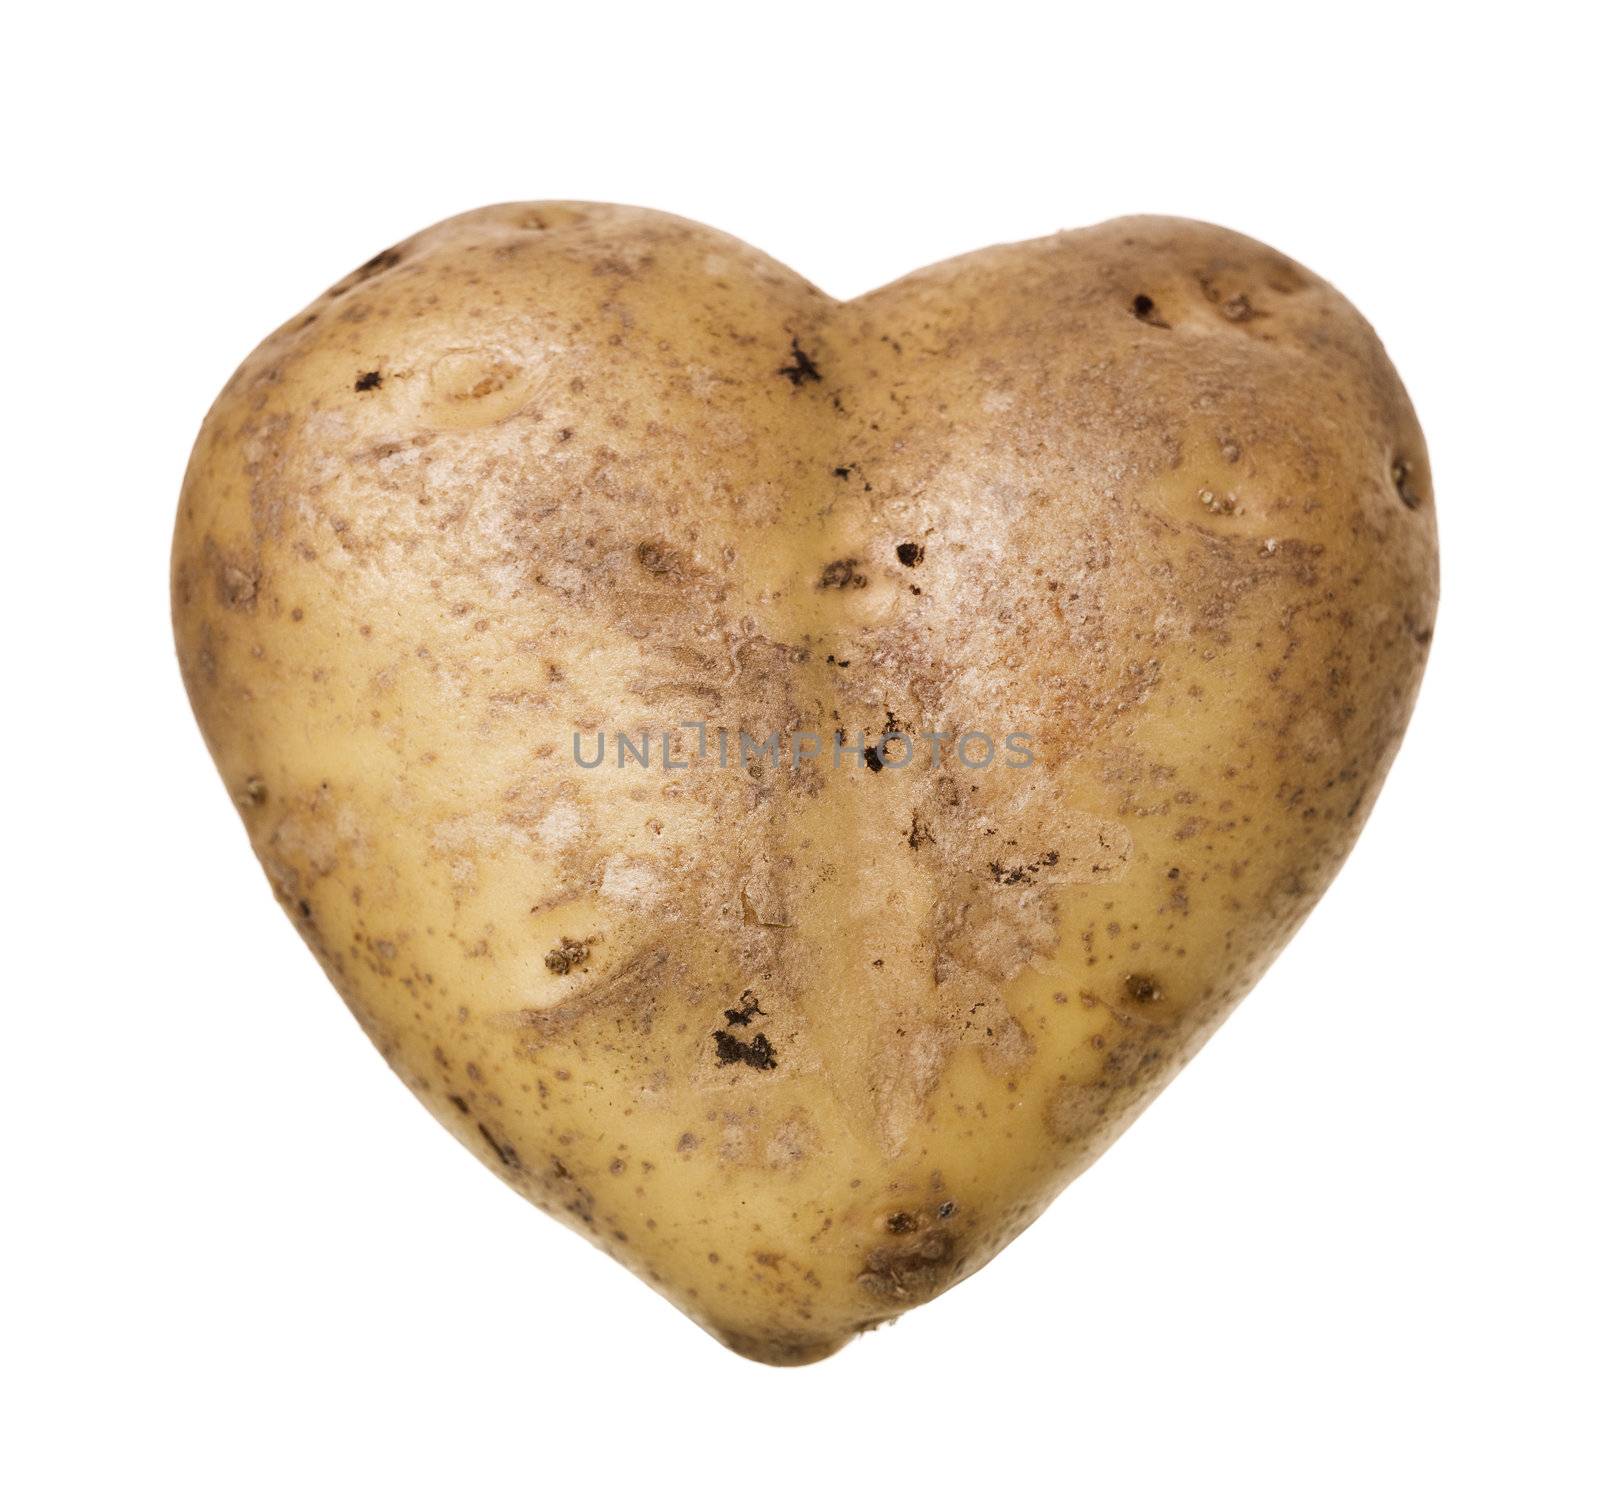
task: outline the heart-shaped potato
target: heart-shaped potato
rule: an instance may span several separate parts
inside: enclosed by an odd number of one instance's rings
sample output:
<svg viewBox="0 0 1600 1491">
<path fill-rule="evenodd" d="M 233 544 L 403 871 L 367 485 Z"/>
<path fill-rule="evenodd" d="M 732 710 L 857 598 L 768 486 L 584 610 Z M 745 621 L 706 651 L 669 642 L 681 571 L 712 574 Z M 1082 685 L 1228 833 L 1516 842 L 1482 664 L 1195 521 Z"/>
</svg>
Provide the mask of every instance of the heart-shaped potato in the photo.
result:
<svg viewBox="0 0 1600 1491">
<path fill-rule="evenodd" d="M 1436 600 L 1436 542 L 1427 453 L 1408 399 L 1371 329 L 1329 285 L 1260 243 L 1196 222 L 1141 217 L 969 255 L 842 304 L 738 241 L 675 217 L 609 205 L 497 206 L 449 220 L 372 259 L 261 344 L 221 393 L 197 441 L 178 512 L 172 584 L 179 659 L 202 730 L 276 893 L 378 1049 L 435 1115 L 507 1182 L 638 1272 L 733 1349 L 769 1362 L 808 1362 L 953 1284 L 994 1256 L 1119 1133 L 1246 992 L 1318 898 L 1353 841 L 1401 737 L 1427 654 Z"/>
</svg>

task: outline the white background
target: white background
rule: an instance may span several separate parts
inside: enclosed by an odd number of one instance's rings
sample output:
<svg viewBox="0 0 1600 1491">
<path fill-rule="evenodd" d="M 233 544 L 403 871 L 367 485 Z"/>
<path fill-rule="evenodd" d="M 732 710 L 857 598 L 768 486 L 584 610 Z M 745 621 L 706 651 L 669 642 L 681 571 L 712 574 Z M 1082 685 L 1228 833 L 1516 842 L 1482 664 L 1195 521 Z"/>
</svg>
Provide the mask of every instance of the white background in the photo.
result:
<svg viewBox="0 0 1600 1491">
<path fill-rule="evenodd" d="M 1578 10 L 1520 3 L 1490 27 L 1465 6 L 542 6 L 37 7 L 7 23 L 3 554 L 6 678 L 4 1322 L 0 1476 L 19 1488 L 603 1484 L 1180 1487 L 1593 1486 L 1597 819 L 1594 809 L 1594 119 Z M 1444 601 L 1419 713 L 1366 834 L 1334 889 L 1246 1006 L 1110 1155 L 983 1275 L 821 1366 L 781 1373 L 735 1359 L 576 1236 L 537 1214 L 461 1151 L 383 1067 L 275 906 L 185 708 L 165 619 L 169 527 L 187 450 L 211 397 L 257 339 L 374 251 L 444 215 L 501 199 L 547 197 L 641 202 L 730 229 L 846 297 L 948 254 L 1141 210 L 1209 218 L 1267 240 L 1338 284 L 1377 326 L 1412 392 L 1431 442 L 1444 549 Z"/>
</svg>

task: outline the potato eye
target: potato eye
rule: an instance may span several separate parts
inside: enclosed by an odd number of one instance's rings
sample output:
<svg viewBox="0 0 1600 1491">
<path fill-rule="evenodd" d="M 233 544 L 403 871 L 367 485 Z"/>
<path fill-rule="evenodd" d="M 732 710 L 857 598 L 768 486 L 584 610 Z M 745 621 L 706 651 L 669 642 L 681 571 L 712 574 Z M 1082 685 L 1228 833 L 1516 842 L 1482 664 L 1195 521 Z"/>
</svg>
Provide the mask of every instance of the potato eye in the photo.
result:
<svg viewBox="0 0 1600 1491">
<path fill-rule="evenodd" d="M 1146 324 L 1164 329 L 1170 329 L 1169 324 L 1158 315 L 1153 299 L 1146 294 L 1140 293 L 1132 301 L 1131 310 L 1135 317 Z"/>
<path fill-rule="evenodd" d="M 1395 459 L 1391 469 L 1391 477 L 1397 493 L 1407 508 L 1415 510 L 1421 507 L 1422 498 L 1412 481 L 1412 468 L 1410 463 L 1402 459 Z"/>
</svg>

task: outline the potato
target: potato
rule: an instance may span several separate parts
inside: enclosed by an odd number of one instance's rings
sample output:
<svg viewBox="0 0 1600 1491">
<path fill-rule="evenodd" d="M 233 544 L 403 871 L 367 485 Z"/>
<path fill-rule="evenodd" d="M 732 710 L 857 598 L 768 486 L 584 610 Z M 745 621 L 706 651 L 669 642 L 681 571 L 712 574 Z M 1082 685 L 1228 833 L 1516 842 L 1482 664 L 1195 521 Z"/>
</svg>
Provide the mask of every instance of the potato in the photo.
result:
<svg viewBox="0 0 1600 1491">
<path fill-rule="evenodd" d="M 613 206 L 547 202 L 493 207 L 448 220 L 376 256 L 266 340 L 226 386 L 200 432 L 180 500 L 172 573 L 178 656 L 199 723 L 277 896 L 380 1052 L 442 1123 L 511 1186 L 624 1262 L 735 1351 L 772 1363 L 805 1363 L 939 1293 L 992 1258 L 1114 1139 L 1250 988 L 1323 891 L 1357 834 L 1402 735 L 1428 650 L 1436 600 L 1436 539 L 1427 453 L 1408 399 L 1370 327 L 1329 285 L 1260 243 L 1199 223 L 1145 216 L 968 255 L 842 304 L 740 242 L 673 216 Z"/>
</svg>

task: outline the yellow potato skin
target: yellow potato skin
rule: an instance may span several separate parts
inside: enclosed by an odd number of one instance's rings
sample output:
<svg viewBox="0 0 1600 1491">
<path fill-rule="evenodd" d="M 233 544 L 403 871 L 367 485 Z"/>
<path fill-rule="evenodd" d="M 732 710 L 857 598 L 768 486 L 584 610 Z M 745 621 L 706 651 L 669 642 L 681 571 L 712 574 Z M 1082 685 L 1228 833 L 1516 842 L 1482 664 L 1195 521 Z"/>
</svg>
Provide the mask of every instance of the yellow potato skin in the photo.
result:
<svg viewBox="0 0 1600 1491">
<path fill-rule="evenodd" d="M 811 1362 L 973 1272 L 1016 1236 L 1127 1124 L 1249 989 L 1315 902 L 1351 846 L 1404 731 L 1432 635 L 1438 563 L 1428 456 L 1408 398 L 1369 326 L 1330 286 L 1264 245 L 1198 222 L 1140 217 L 972 254 L 841 304 L 737 240 L 669 215 L 591 203 L 491 207 L 443 222 L 373 259 L 266 340 L 225 387 L 202 428 L 182 490 L 171 571 L 178 656 L 200 726 L 275 892 L 375 1045 L 430 1110 L 504 1180 L 635 1270 L 733 1349 L 769 1363 Z M 870 742 L 892 727 L 912 736 L 912 765 L 737 762 L 737 732 L 842 731 Z M 1032 766 L 931 764 L 931 737 L 1029 733 Z M 649 730 L 652 764 L 615 766 L 615 735 Z M 610 763 L 586 771 L 572 757 L 604 730 Z M 734 764 L 716 764 L 717 727 L 735 732 Z M 662 732 L 687 768 L 661 769 Z"/>
</svg>

